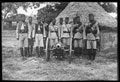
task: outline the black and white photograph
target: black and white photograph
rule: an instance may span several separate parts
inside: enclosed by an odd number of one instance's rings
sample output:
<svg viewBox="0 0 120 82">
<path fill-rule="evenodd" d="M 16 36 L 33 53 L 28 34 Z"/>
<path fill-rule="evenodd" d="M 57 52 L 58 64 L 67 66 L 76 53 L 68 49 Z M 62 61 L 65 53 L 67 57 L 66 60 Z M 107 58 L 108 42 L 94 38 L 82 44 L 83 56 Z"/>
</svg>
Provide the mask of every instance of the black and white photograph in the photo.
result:
<svg viewBox="0 0 120 82">
<path fill-rule="evenodd" d="M 108 81 L 114 81 L 118 80 L 118 69 L 117 46 L 117 30 L 118 24 L 117 20 L 118 14 L 117 8 L 118 8 L 117 2 L 2 2 L 1 5 L 2 14 L 1 18 L 2 49 L 2 80 L 16 81 L 97 81 L 101 80 Z"/>
</svg>

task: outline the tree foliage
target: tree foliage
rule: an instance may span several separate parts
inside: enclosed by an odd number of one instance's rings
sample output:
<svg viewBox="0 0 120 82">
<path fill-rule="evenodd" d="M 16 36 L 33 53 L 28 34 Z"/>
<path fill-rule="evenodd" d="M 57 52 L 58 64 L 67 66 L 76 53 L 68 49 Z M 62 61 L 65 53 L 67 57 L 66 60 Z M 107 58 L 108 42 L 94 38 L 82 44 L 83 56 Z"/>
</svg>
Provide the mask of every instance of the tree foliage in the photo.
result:
<svg viewBox="0 0 120 82">
<path fill-rule="evenodd" d="M 102 2 L 102 5 L 101 2 L 98 2 L 98 4 L 104 8 L 106 12 L 107 11 L 109 13 L 113 12 L 117 12 L 117 9 L 115 5 L 110 2 Z"/>
<path fill-rule="evenodd" d="M 32 7 L 36 8 L 40 6 L 41 3 L 44 3 L 42 2 L 9 2 L 5 3 L 2 3 L 2 16 L 3 20 L 4 18 L 8 18 L 6 17 L 8 13 L 15 14 L 17 14 L 17 10 L 19 7 L 23 7 L 24 11 L 25 9 L 25 12 L 28 7 Z"/>
<path fill-rule="evenodd" d="M 60 4 L 56 3 L 58 4 L 54 3 L 56 5 L 52 6 L 54 5 L 47 5 L 47 6 L 43 8 L 38 11 L 38 18 L 39 20 L 44 19 L 45 21 L 45 22 L 49 23 L 56 17 L 57 17 L 60 12 L 67 6 L 69 2 L 60 2 Z"/>
</svg>

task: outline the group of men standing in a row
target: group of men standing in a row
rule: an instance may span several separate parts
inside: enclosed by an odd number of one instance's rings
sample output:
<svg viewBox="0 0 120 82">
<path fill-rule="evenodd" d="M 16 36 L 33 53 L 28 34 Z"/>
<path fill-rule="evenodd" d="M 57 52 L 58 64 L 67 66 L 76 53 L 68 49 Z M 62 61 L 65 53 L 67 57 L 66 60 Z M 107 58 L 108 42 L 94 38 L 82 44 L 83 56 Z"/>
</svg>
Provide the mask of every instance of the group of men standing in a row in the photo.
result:
<svg viewBox="0 0 120 82">
<path fill-rule="evenodd" d="M 98 24 L 94 18 L 94 16 L 93 14 L 89 14 L 89 23 L 86 25 L 82 24 L 82 22 L 80 20 L 80 16 L 76 15 L 72 22 L 70 22 L 69 17 L 61 18 L 59 18 L 59 20 L 58 24 L 57 24 L 55 19 L 54 18 L 50 24 L 45 23 L 45 20 L 37 21 L 37 23 L 32 23 L 32 17 L 29 17 L 29 21 L 27 21 L 23 20 L 18 23 L 16 31 L 17 35 L 17 39 L 19 39 L 20 43 L 20 51 L 22 56 L 25 57 L 32 56 L 32 51 L 34 46 L 36 51 L 37 56 L 43 55 L 44 51 L 43 50 L 45 46 L 45 42 L 44 38 L 49 37 L 50 39 L 50 45 L 51 49 L 60 39 L 65 46 L 65 48 L 69 48 L 70 46 L 70 37 L 73 37 L 73 44 L 74 52 L 76 56 L 80 56 L 83 52 L 82 51 L 83 48 L 86 48 L 88 55 L 90 60 L 94 60 L 95 58 L 97 47 L 98 46 L 97 43 L 98 43 L 100 38 L 99 37 L 99 33 L 100 35 Z M 72 33 L 74 34 L 71 34 Z"/>
</svg>

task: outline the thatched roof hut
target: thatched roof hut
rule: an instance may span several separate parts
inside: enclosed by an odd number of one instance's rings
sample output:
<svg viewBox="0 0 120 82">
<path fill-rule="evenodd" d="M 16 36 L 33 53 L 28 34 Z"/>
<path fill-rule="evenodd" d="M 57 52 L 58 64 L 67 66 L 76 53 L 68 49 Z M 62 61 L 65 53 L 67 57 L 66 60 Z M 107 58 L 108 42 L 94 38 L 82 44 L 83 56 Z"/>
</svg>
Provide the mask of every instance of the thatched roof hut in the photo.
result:
<svg viewBox="0 0 120 82">
<path fill-rule="evenodd" d="M 89 13 L 93 13 L 94 14 L 96 19 L 99 23 L 101 26 L 110 27 L 112 28 L 117 27 L 117 20 L 108 14 L 97 2 L 70 2 L 66 8 L 56 17 L 57 22 L 59 21 L 57 20 L 61 17 L 69 16 L 71 21 L 75 16 L 77 13 L 78 13 L 81 18 L 82 23 L 87 23 L 88 21 L 88 15 Z"/>
</svg>

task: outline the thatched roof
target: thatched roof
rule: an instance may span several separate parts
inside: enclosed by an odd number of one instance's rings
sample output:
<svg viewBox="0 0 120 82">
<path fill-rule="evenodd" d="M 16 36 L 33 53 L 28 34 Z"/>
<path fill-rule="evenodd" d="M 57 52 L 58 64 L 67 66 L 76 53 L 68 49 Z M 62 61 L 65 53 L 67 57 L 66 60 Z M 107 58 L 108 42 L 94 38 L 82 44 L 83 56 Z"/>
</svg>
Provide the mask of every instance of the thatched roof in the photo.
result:
<svg viewBox="0 0 120 82">
<path fill-rule="evenodd" d="M 112 27 L 117 27 L 117 20 L 108 14 L 97 2 L 70 2 L 66 8 L 60 13 L 56 19 L 58 23 L 58 18 L 68 16 L 70 17 L 70 20 L 74 18 L 77 12 L 81 18 L 81 20 L 83 23 L 87 23 L 88 21 L 88 15 L 89 13 L 93 13 L 94 14 L 96 19 L 99 23 L 101 26 Z"/>
</svg>

